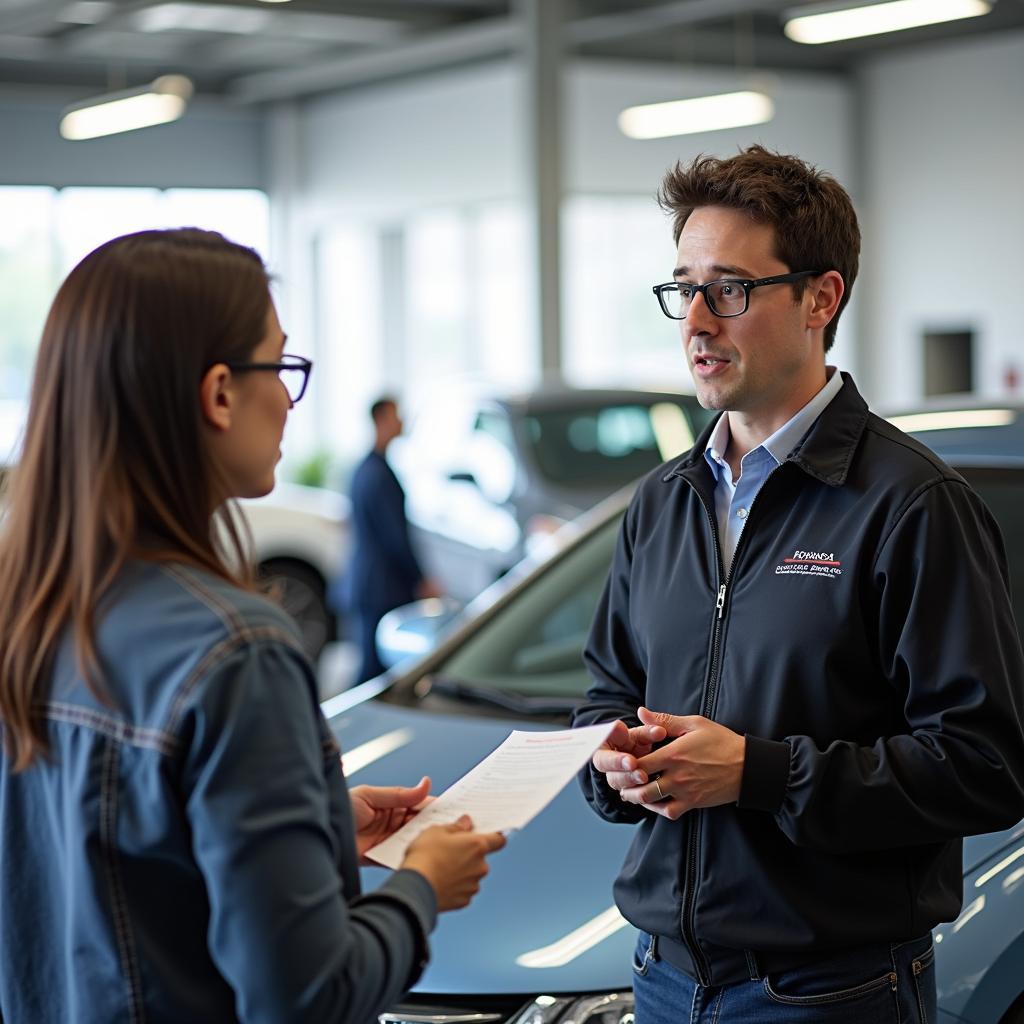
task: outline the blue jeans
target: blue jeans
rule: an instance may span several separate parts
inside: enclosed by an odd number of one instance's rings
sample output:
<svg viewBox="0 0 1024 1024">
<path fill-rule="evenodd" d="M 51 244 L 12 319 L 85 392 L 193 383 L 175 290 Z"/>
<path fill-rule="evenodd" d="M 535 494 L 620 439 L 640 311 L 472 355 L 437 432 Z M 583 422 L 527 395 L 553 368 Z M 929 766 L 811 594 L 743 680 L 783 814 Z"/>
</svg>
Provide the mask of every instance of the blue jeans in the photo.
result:
<svg viewBox="0 0 1024 1024">
<path fill-rule="evenodd" d="M 772 972 L 733 984 L 705 987 L 657 956 L 657 941 L 641 932 L 633 962 L 633 985 L 636 1003 L 636 1024 L 934 1024 L 937 1020 L 934 956 L 930 934 L 913 941 L 837 954 L 790 971 Z M 755 964 L 751 975 L 761 975 Z"/>
</svg>

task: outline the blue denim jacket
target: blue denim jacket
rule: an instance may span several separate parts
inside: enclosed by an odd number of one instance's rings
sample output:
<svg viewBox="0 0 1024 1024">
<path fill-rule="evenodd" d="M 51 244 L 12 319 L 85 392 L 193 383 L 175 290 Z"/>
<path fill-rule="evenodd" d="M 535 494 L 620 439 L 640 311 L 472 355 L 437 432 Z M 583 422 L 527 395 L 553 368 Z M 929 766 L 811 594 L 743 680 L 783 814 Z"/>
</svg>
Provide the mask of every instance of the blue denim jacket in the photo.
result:
<svg viewBox="0 0 1024 1024">
<path fill-rule="evenodd" d="M 336 745 L 319 709 L 314 676 L 289 618 L 272 603 L 193 569 L 132 563 L 100 608 L 96 633 L 107 705 L 96 700 L 82 682 L 69 634 L 64 637 L 53 663 L 51 692 L 40 709 L 48 724 L 52 754 L 16 776 L 0 757 L 0 1019 L 6 1024 L 145 1022 L 367 1022 L 418 978 L 437 911 L 433 891 L 421 874 L 398 870 L 373 894 L 360 895 L 351 812 Z"/>
</svg>

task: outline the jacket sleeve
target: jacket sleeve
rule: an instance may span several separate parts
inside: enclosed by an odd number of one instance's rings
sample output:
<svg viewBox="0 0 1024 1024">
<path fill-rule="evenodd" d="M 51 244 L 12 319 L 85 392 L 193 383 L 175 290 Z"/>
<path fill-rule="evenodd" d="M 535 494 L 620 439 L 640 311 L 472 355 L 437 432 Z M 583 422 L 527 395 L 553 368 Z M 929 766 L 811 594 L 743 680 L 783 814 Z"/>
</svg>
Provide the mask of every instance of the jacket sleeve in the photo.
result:
<svg viewBox="0 0 1024 1024">
<path fill-rule="evenodd" d="M 631 504 L 620 529 L 611 570 L 598 605 L 583 657 L 592 679 L 585 701 L 574 713 L 571 725 L 581 727 L 620 719 L 632 727 L 640 724 L 636 711 L 642 703 L 646 685 L 646 676 L 630 625 L 630 588 L 635 530 L 634 506 Z M 586 800 L 600 816 L 612 822 L 635 823 L 646 819 L 651 814 L 637 805 L 623 802 L 598 771 L 589 762 L 580 772 L 578 778 Z"/>
<path fill-rule="evenodd" d="M 806 736 L 790 736 L 782 743 L 750 738 L 740 803 L 775 811 L 780 828 L 796 843 L 839 852 L 933 843 L 1010 827 L 1024 815 L 1024 663 L 1010 599 L 1005 552 L 997 524 L 980 498 L 962 481 L 947 479 L 925 485 L 907 504 L 881 546 L 873 567 L 880 671 L 901 702 L 904 721 L 870 747 L 835 741 L 823 749 Z"/>
<path fill-rule="evenodd" d="M 434 927 L 436 911 L 434 891 L 418 872 L 397 871 L 375 892 L 360 897 L 351 814 L 334 747 L 318 707 L 312 673 L 302 656 L 281 643 L 250 641 L 228 653 L 202 681 L 182 720 L 181 734 L 185 748 L 181 782 L 195 859 L 204 879 L 210 904 L 207 940 L 212 959 L 235 993 L 238 1018 L 247 1024 L 279 1024 L 283 1022 L 364 1024 L 392 1003 L 417 979 L 427 955 L 426 935 Z M 338 786 L 327 785 L 334 770 Z"/>
</svg>

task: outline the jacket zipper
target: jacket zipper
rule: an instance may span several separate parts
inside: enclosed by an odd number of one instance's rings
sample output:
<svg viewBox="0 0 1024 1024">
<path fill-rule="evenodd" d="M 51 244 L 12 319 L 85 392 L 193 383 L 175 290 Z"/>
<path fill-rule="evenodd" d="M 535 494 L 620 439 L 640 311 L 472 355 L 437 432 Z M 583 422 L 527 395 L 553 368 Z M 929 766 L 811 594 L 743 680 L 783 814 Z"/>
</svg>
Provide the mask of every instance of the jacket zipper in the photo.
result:
<svg viewBox="0 0 1024 1024">
<path fill-rule="evenodd" d="M 697 869 L 699 858 L 698 825 L 701 809 L 696 809 L 686 816 L 686 868 L 681 920 L 681 932 L 692 957 L 698 980 L 702 986 L 708 987 L 711 983 L 709 965 L 696 939 L 694 925 Z M 711 642 L 712 650 L 708 675 L 705 685 L 705 695 L 701 705 L 702 715 L 707 705 L 707 693 L 716 670 L 721 636 L 721 627 L 728 581 L 721 582 L 725 574 L 717 525 L 713 512 L 698 494 L 707 515 L 715 545 L 716 559 L 716 581 L 719 585 L 717 590 L 716 609 Z"/>
<path fill-rule="evenodd" d="M 703 717 L 710 718 L 718 682 L 722 627 L 727 593 L 738 558 L 749 530 L 750 516 L 764 487 L 777 470 L 773 470 L 762 484 L 750 506 L 746 520 L 730 565 L 729 572 L 725 575 L 716 517 L 699 493 L 694 489 L 707 515 L 715 545 L 718 589 L 712 636 L 712 652 L 700 712 Z M 701 815 L 701 809 L 696 809 L 687 818 L 687 868 L 682 910 L 681 931 L 694 963 L 699 982 L 706 987 L 711 984 L 711 975 L 708 963 L 697 942 L 694 927 L 696 895 L 696 883 L 699 854 L 698 831 L 694 814 Z"/>
</svg>

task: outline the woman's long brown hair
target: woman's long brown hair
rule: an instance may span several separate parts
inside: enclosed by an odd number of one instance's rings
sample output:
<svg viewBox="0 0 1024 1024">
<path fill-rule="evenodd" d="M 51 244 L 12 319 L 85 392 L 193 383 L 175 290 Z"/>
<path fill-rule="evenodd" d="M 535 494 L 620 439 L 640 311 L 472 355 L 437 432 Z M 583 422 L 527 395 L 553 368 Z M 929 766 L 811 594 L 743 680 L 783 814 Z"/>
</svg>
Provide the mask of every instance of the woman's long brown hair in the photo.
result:
<svg viewBox="0 0 1024 1024">
<path fill-rule="evenodd" d="M 50 667 L 64 629 L 72 628 L 79 669 L 97 698 L 105 701 L 94 635 L 96 607 L 129 557 L 187 562 L 245 586 L 250 585 L 241 528 L 229 504 L 217 509 L 225 489 L 205 444 L 199 394 L 202 377 L 216 363 L 246 360 L 265 334 L 269 296 L 268 275 L 258 254 L 209 231 L 181 229 L 143 232 L 114 239 L 83 258 L 60 287 L 47 318 L 39 348 L 21 457 L 7 484 L 7 513 L 0 532 L 0 711 L 5 751 L 19 772 L 47 750 L 46 729 L 37 707 L 47 699 Z M 217 520 L 221 520 L 230 555 L 222 552 Z"/>
</svg>

